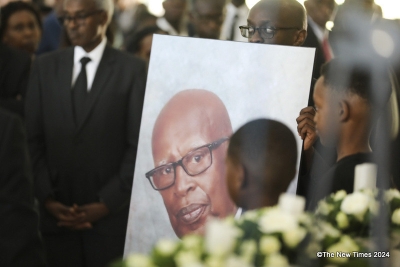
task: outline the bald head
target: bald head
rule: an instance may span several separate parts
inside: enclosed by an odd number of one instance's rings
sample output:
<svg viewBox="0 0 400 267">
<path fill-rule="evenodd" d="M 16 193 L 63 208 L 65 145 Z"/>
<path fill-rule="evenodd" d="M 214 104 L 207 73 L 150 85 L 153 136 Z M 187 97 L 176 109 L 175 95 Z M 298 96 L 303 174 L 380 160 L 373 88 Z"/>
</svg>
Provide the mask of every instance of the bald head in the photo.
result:
<svg viewBox="0 0 400 267">
<path fill-rule="evenodd" d="M 253 38 L 249 38 L 249 42 L 267 43 L 271 44 L 288 45 L 299 46 L 303 43 L 307 33 L 306 31 L 307 27 L 307 19 L 305 9 L 300 3 L 295 0 L 263 0 L 259 2 L 250 10 L 248 18 L 248 25 L 255 27 L 272 27 L 277 29 L 272 38 L 257 32 L 254 34 Z"/>
<path fill-rule="evenodd" d="M 232 128 L 229 116 L 225 106 L 218 96 L 213 93 L 212 92 L 200 89 L 190 89 L 179 92 L 172 98 L 168 102 L 161 111 L 156 121 L 153 131 L 152 143 L 154 152 L 154 144 L 160 139 L 160 135 L 170 134 L 176 137 L 180 137 L 185 138 L 186 134 L 191 131 L 201 132 L 211 138 L 226 136 L 230 136 L 232 132 Z"/>
<path fill-rule="evenodd" d="M 272 17 L 282 18 L 283 22 L 288 23 L 292 26 L 298 27 L 300 29 L 307 29 L 307 22 L 306 13 L 304 8 L 298 1 L 294 0 L 262 0 L 256 4 L 253 8 L 262 9 L 268 10 L 273 16 Z"/>
<path fill-rule="evenodd" d="M 167 210 L 171 224 L 178 237 L 191 233 L 203 234 L 204 226 L 209 218 L 223 218 L 234 213 L 236 209 L 228 194 L 225 181 L 225 161 L 228 139 L 232 132 L 232 128 L 228 113 L 224 105 L 217 95 L 205 90 L 193 89 L 180 92 L 171 98 L 161 111 L 154 126 L 152 138 L 152 147 L 155 169 L 149 172 L 149 176 L 155 181 L 162 185 L 160 192 Z"/>
</svg>

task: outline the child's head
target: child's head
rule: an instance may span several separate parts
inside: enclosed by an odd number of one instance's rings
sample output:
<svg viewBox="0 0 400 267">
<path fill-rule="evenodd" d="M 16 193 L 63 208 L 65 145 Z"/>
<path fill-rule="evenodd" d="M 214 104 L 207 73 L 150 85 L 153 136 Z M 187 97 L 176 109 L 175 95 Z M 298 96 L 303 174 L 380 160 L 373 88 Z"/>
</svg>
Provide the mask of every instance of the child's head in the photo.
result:
<svg viewBox="0 0 400 267">
<path fill-rule="evenodd" d="M 273 120 L 265 119 L 259 119 L 250 122 L 244 125 L 231 136 L 226 163 L 227 161 L 227 180 L 230 196 L 237 206 L 247 209 L 252 209 L 276 204 L 281 193 L 285 192 L 296 173 L 297 153 L 297 149 L 295 137 L 288 127 L 281 123 Z"/>
<path fill-rule="evenodd" d="M 314 93 L 314 98 L 316 113 L 314 120 L 318 134 L 323 144 L 329 146 L 336 146 L 347 135 L 356 133 L 361 138 L 368 139 L 372 122 L 372 114 L 377 111 L 376 98 L 372 88 L 379 87 L 379 93 L 387 95 L 389 91 L 386 77 L 381 77 L 381 81 L 377 78 L 378 73 L 369 66 L 360 64 L 356 64 L 340 59 L 334 59 L 322 66 L 321 72 L 321 76 L 316 83 Z"/>
</svg>

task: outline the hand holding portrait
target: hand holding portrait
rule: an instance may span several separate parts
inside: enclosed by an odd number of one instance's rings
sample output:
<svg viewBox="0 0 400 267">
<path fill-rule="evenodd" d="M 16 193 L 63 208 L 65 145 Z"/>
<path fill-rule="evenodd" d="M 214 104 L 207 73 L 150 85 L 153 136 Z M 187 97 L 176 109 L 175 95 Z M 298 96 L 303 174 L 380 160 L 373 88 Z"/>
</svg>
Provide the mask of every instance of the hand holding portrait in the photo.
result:
<svg viewBox="0 0 400 267">
<path fill-rule="evenodd" d="M 314 108 L 310 106 L 305 108 L 304 108 L 300 111 L 300 115 L 299 116 L 296 120 L 298 126 L 297 127 L 298 133 L 301 138 L 304 142 L 304 150 L 307 151 L 312 148 L 312 147 L 317 139 L 318 136 L 316 131 L 314 119 L 316 113 Z"/>
</svg>

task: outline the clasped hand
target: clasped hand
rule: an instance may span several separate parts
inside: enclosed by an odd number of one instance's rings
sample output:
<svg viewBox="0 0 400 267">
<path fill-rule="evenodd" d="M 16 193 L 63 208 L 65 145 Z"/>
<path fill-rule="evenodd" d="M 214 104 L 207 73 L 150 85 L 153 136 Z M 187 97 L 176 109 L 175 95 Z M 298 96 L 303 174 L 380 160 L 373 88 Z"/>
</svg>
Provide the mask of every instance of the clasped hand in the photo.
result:
<svg viewBox="0 0 400 267">
<path fill-rule="evenodd" d="M 104 203 L 97 202 L 79 206 L 76 203 L 72 206 L 67 206 L 53 199 L 50 198 L 46 200 L 45 205 L 46 209 L 58 220 L 57 226 L 64 227 L 74 230 L 79 230 L 90 229 L 94 226 L 92 224 L 102 218 L 108 215 L 109 211 Z"/>
</svg>

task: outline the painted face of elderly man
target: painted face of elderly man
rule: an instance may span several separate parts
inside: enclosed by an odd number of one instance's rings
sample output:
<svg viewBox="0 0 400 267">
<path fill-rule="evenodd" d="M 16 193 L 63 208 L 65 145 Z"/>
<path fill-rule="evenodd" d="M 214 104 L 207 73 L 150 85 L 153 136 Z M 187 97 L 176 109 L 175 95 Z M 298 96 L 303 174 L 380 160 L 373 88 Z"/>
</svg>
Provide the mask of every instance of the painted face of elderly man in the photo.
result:
<svg viewBox="0 0 400 267">
<path fill-rule="evenodd" d="M 225 160 L 228 143 L 228 138 L 232 133 L 232 127 L 228 113 L 223 103 L 215 94 L 205 90 L 193 89 L 179 92 L 164 106 L 157 119 L 153 130 L 152 141 L 152 150 L 155 168 L 146 174 L 155 190 L 159 191 L 163 199 L 172 227 L 178 237 L 193 233 L 203 234 L 205 224 L 211 217 L 222 218 L 234 213 L 237 209 L 229 197 L 225 181 Z"/>
</svg>

